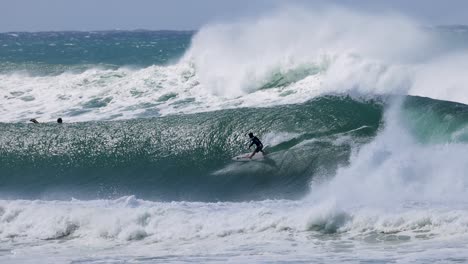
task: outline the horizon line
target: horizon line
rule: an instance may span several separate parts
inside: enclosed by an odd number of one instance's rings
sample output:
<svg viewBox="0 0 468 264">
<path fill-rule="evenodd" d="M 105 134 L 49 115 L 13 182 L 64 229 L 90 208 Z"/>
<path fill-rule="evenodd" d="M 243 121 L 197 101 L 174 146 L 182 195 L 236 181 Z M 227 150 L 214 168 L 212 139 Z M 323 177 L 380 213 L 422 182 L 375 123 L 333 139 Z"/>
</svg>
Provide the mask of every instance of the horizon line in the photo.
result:
<svg viewBox="0 0 468 264">
<path fill-rule="evenodd" d="M 71 30 L 73 29 L 67 30 L 41 30 L 33 31 L 35 30 L 30 31 L 24 30 L 26 31 L 0 31 L 0 34 L 5 34 L 26 33 L 47 33 L 70 32 L 98 32 L 96 33 L 103 32 L 113 32 L 117 31 L 126 32 L 195 32 L 201 29 L 146 29 L 142 28 L 132 29 L 122 29 L 116 28 L 118 29 L 107 29 L 85 30 Z M 422 27 L 432 28 L 455 27 L 460 27 L 468 29 L 468 24 L 442 24 L 440 25 L 435 25 L 424 26 Z"/>
<path fill-rule="evenodd" d="M 87 30 L 49 30 L 27 31 L 0 31 L 0 34 L 5 34 L 26 33 L 53 33 L 66 32 L 73 33 L 71 32 L 80 33 L 86 33 L 86 32 L 90 33 L 94 32 L 98 33 L 105 32 L 113 32 L 117 31 L 126 32 L 195 32 L 199 30 L 200 29 L 157 29 L 159 30 L 153 29 L 143 29 L 140 28 L 136 29 L 109 29 Z"/>
</svg>

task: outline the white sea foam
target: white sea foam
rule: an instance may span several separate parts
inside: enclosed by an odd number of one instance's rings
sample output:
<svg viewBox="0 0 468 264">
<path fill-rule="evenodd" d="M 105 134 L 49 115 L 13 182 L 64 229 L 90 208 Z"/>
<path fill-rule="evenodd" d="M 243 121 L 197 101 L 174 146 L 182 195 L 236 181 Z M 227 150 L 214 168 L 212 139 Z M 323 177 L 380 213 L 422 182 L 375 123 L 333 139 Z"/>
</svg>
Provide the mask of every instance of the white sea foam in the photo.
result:
<svg viewBox="0 0 468 264">
<path fill-rule="evenodd" d="M 303 102 L 320 95 L 332 93 L 371 96 L 378 94 L 410 94 L 468 103 L 464 86 L 466 82 L 465 73 L 467 52 L 441 49 L 438 45 L 439 41 L 432 33 L 408 18 L 394 14 L 372 15 L 343 9 L 305 10 L 290 8 L 247 21 L 205 26 L 194 37 L 191 46 L 181 60 L 175 64 L 166 66 L 153 66 L 142 69 L 132 69 L 122 68 L 117 70 L 93 69 L 80 73 L 65 73 L 55 76 L 32 76 L 22 73 L 0 75 L 0 122 L 14 122 L 37 118 L 41 121 L 50 121 L 61 115 L 69 121 L 124 119 L 182 113 L 189 113 L 239 107 L 260 107 Z"/>
<path fill-rule="evenodd" d="M 447 144 L 443 142 L 423 144 L 419 143 L 403 125 L 399 103 L 395 103 L 386 113 L 384 128 L 371 143 L 363 147 L 350 158 L 350 165 L 339 170 L 333 180 L 326 186 L 314 193 L 321 200 L 328 196 L 332 199 L 345 203 L 350 200 L 354 204 L 381 204 L 391 205 L 409 201 L 417 202 L 424 201 L 468 203 L 468 179 L 465 173 L 468 169 L 468 165 L 465 161 L 468 151 L 466 144 L 454 142 Z"/>
<path fill-rule="evenodd" d="M 466 217 L 466 211 L 468 203 L 468 179 L 465 173 L 468 169 L 465 159 L 468 153 L 465 143 L 434 143 L 420 144 L 403 125 L 400 102 L 395 102 L 386 113 L 384 127 L 373 141 L 356 151 L 350 158 L 350 164 L 339 169 L 334 177 L 324 184 L 315 187 L 305 200 L 314 204 L 309 224 L 311 229 L 326 232 L 343 232 L 348 235 L 362 238 L 367 241 L 395 239 L 395 240 L 432 239 L 449 236 L 446 241 L 453 241 L 467 238 L 468 223 Z M 441 248 L 447 247 L 444 243 Z"/>
<path fill-rule="evenodd" d="M 399 103 L 386 113 L 384 127 L 374 140 L 352 155 L 349 165 L 339 169 L 335 177 L 325 184 L 313 185 L 309 196 L 300 201 L 267 201 L 236 203 L 152 202 L 129 197 L 116 200 L 84 201 L 46 201 L 0 200 L 0 259 L 2 263 L 77 262 L 100 263 L 126 260 L 130 262 L 207 261 L 223 262 L 229 257 L 238 262 L 281 261 L 354 262 L 358 261 L 429 262 L 467 261 L 468 223 L 468 182 L 466 176 L 468 151 L 463 143 L 435 144 L 419 144 L 406 130 L 400 119 Z M 388 93 L 412 94 L 468 103 L 464 86 L 467 82 L 464 72 L 467 54 L 435 51 L 432 46 L 432 36 L 409 19 L 394 15 L 373 16 L 344 10 L 320 11 L 287 10 L 246 23 L 207 26 L 198 33 L 183 59 L 174 65 L 149 67 L 137 70 L 125 69 L 113 70 L 93 69 L 80 74 L 66 73 L 56 76 L 35 77 L 22 74 L 0 75 L 0 121 L 9 122 L 37 117 L 48 121 L 59 115 L 72 121 L 112 119 L 202 111 L 247 106 L 254 107 L 303 102 L 320 94 L 341 93 L 365 95 Z M 271 78 L 273 72 L 285 74 L 300 67 L 309 68 L 311 73 L 281 87 L 261 89 Z M 291 139 L 294 135 L 269 135 L 268 141 L 277 144 Z"/>
<path fill-rule="evenodd" d="M 347 248 L 354 248 L 363 254 L 352 259 L 368 259 L 367 252 L 374 256 L 379 252 L 385 253 L 376 259 L 407 259 L 411 254 L 394 254 L 383 247 L 376 249 L 374 245 L 381 244 L 417 252 L 422 248 L 431 248 L 427 241 L 440 246 L 450 241 L 466 240 L 468 221 L 467 204 L 452 205 L 443 204 L 413 203 L 387 208 L 357 207 L 339 208 L 335 202 L 326 202 L 318 205 L 307 201 L 271 201 L 236 203 L 191 203 L 187 202 L 161 203 L 138 200 L 133 197 L 124 197 L 117 200 L 83 201 L 0 201 L 0 237 L 2 248 L 12 250 L 12 254 L 0 255 L 1 263 L 37 260 L 49 261 L 51 256 L 66 261 L 85 259 L 89 262 L 112 258 L 120 260 L 141 256 L 163 258 L 170 260 L 206 259 L 229 256 L 236 260 L 248 255 L 250 260 L 273 259 L 284 259 L 282 255 L 289 258 L 293 255 L 302 261 L 318 255 L 337 260 L 346 260 Z M 338 233 L 341 239 L 328 240 L 327 236 L 333 238 Z M 334 249 L 335 253 L 330 253 L 330 249 Z"/>
</svg>

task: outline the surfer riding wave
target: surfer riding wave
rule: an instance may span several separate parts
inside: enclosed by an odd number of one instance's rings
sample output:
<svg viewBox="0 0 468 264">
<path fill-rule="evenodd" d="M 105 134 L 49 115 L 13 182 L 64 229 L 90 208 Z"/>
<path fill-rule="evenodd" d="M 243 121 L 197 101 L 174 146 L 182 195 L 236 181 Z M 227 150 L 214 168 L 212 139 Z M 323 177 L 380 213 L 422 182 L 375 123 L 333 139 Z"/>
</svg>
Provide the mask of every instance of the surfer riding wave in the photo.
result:
<svg viewBox="0 0 468 264">
<path fill-rule="evenodd" d="M 252 132 L 251 132 L 248 134 L 251 140 L 251 144 L 249 146 L 249 150 L 255 143 L 256 147 L 255 150 L 249 155 L 251 156 L 247 157 L 251 159 L 256 153 L 261 152 L 265 155 L 264 151 L 263 150 L 263 146 L 262 142 L 257 138 L 259 137 L 254 136 Z"/>
</svg>

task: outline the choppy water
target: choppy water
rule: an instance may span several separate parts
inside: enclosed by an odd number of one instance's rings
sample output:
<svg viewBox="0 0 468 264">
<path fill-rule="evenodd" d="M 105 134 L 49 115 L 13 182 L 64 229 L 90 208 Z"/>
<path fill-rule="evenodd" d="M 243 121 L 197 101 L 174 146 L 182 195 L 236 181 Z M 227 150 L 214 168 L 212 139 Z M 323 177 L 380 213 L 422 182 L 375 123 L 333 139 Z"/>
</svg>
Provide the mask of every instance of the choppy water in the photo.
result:
<svg viewBox="0 0 468 264">
<path fill-rule="evenodd" d="M 5 263 L 93 263 L 243 262 L 391 263 L 467 263 L 468 221 L 467 142 L 468 138 L 467 47 L 468 30 L 464 26 L 426 28 L 409 19 L 395 15 L 369 15 L 338 9 L 318 12 L 289 9 L 262 18 L 219 25 L 208 25 L 196 32 L 146 31 L 2 33 L 0 39 L 0 262 Z M 253 131 L 268 146 L 266 159 L 244 163 L 231 161 L 231 157 L 248 151 L 246 133 Z M 54 123 L 57 117 L 64 118 L 64 124 Z M 27 123 L 34 117 L 40 124 Z"/>
</svg>

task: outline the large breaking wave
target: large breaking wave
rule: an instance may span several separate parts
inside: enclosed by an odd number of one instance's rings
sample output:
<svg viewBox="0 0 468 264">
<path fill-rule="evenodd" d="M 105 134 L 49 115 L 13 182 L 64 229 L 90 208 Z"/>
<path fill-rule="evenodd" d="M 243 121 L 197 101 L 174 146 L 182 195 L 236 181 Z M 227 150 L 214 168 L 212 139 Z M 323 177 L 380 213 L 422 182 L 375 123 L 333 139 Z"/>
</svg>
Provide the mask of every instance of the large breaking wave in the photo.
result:
<svg viewBox="0 0 468 264">
<path fill-rule="evenodd" d="M 467 103 L 468 99 L 464 91 L 467 48 L 463 28 L 425 28 L 408 18 L 392 14 L 376 16 L 339 9 L 310 11 L 291 9 L 255 19 L 236 23 L 207 26 L 196 32 L 191 41 L 191 45 L 176 63 L 166 64 L 172 59 L 156 60 L 152 66 L 144 66 L 149 63 L 146 48 L 141 56 L 143 61 L 138 65 L 122 66 L 122 62 L 115 62 L 113 68 L 95 62 L 102 60 L 109 64 L 99 53 L 99 48 L 89 48 L 98 56 L 89 59 L 94 68 L 80 60 L 76 60 L 78 70 L 68 70 L 48 75 L 34 73 L 34 67 L 26 71 L 3 71 L 0 75 L 0 96 L 5 99 L 0 108 L 0 122 L 16 122 L 36 118 L 43 121 L 50 121 L 61 115 L 69 121 L 112 120 L 151 117 L 177 113 L 190 113 L 240 107 L 261 107 L 304 102 L 321 95 L 333 93 L 372 96 L 376 94 L 406 94 Z M 132 39 L 142 33 L 128 34 L 129 42 L 123 56 L 127 56 L 130 49 L 140 50 L 142 44 Z M 37 63 L 36 68 L 46 68 L 50 66 L 39 57 L 31 55 L 31 64 Z M 180 41 L 182 46 L 187 44 L 187 32 Z M 122 39 L 122 33 L 115 33 L 117 41 Z M 148 42 L 146 46 L 153 47 L 155 42 Z M 103 41 L 99 35 L 98 44 Z M 57 45 L 54 38 L 51 44 Z"/>
<path fill-rule="evenodd" d="M 466 242 L 468 217 L 465 212 L 468 204 L 467 156 L 468 94 L 466 90 L 466 31 L 463 27 L 436 29 L 422 27 L 410 19 L 392 14 L 375 16 L 337 9 L 312 11 L 290 9 L 253 20 L 205 27 L 195 33 L 190 47 L 176 63 L 133 67 L 89 67 L 51 74 L 33 73 L 34 66 L 24 72 L 6 71 L 0 74 L 0 164 L 0 198 L 0 205 L 0 239 L 32 242 L 42 245 L 57 240 L 73 249 L 85 242 L 94 245 L 134 245 L 142 255 L 167 254 L 167 247 L 183 256 L 204 247 L 217 254 L 230 254 L 225 237 L 241 252 L 248 243 L 250 253 L 261 254 L 266 241 L 278 242 L 286 256 L 303 254 L 305 260 L 312 253 L 323 252 L 329 262 L 329 244 L 342 250 L 351 246 L 368 255 L 360 259 L 381 260 L 382 251 L 368 250 L 367 244 L 400 242 L 430 262 L 438 252 L 443 255 L 447 240 L 458 248 Z M 255 132 L 269 146 L 267 158 L 259 162 L 238 163 L 230 158 L 246 150 L 246 132 Z M 54 120 L 58 116 L 64 117 L 65 123 L 26 124 L 22 122 L 34 117 L 42 121 Z M 412 262 L 412 254 L 392 255 L 392 261 Z M 350 261 L 348 252 L 331 260 Z M 457 253 L 460 260 L 466 260 L 464 253 Z M 28 252 L 30 243 L 21 249 Z"/>
</svg>

